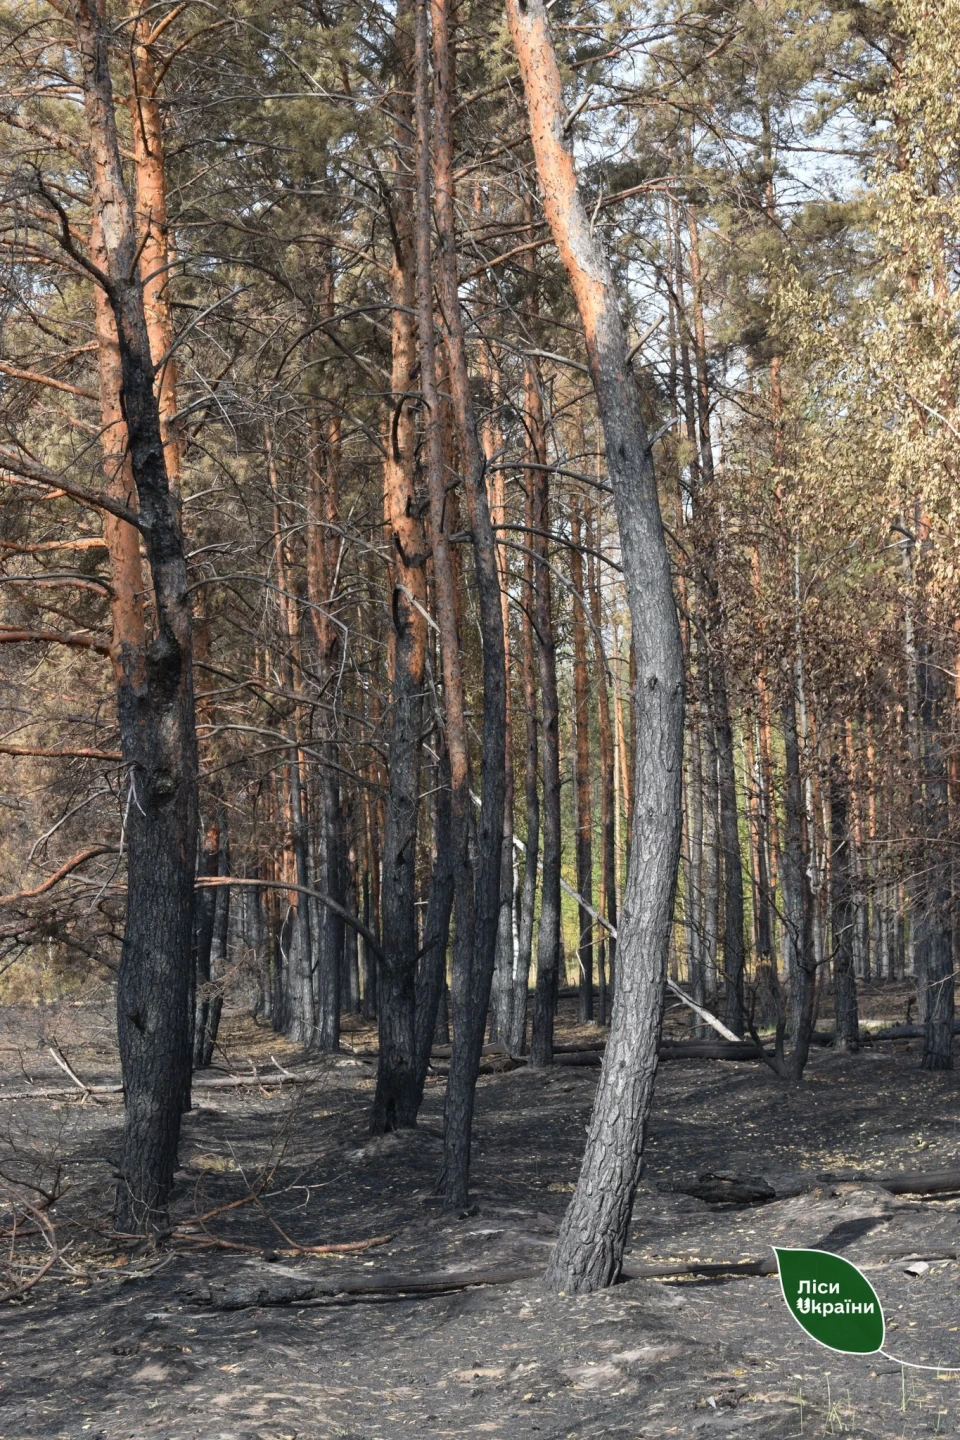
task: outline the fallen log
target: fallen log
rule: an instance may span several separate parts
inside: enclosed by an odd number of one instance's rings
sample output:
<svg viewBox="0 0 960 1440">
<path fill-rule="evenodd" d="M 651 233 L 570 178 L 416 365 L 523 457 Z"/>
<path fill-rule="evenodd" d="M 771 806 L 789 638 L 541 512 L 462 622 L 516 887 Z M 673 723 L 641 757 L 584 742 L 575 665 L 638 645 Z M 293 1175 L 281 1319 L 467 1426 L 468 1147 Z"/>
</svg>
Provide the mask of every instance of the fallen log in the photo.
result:
<svg viewBox="0 0 960 1440">
<path fill-rule="evenodd" d="M 762 1058 L 762 1051 L 751 1041 L 736 1042 L 716 1041 L 690 1041 L 686 1042 L 666 1042 L 660 1046 L 659 1059 L 666 1061 L 693 1059 L 708 1059 L 728 1061 L 755 1061 Z M 553 1065 L 560 1065 L 598 1068 L 602 1063 L 604 1050 L 570 1046 L 554 1048 Z M 507 1072 L 528 1064 L 528 1056 L 512 1056 L 500 1046 L 485 1046 L 486 1055 L 478 1068 L 481 1075 Z M 449 1064 L 444 1058 L 437 1062 L 431 1060 L 431 1074 L 442 1076 L 449 1074 Z"/>
<path fill-rule="evenodd" d="M 661 1060 L 702 1059 L 712 1059 L 732 1061 L 749 1061 L 762 1059 L 762 1051 L 751 1041 L 726 1042 L 722 1041 L 684 1041 L 682 1042 L 665 1042 L 660 1046 L 659 1056 Z"/>
<path fill-rule="evenodd" d="M 960 1193 L 960 1169 L 946 1169 L 930 1172 L 899 1172 L 878 1176 L 859 1171 L 825 1172 L 812 1175 L 793 1175 L 783 1178 L 772 1175 L 748 1175 L 735 1172 L 702 1172 L 696 1179 L 662 1182 L 659 1188 L 668 1192 L 685 1194 L 712 1204 L 751 1205 L 768 1203 L 774 1200 L 792 1198 L 824 1185 L 849 1184 L 866 1184 L 878 1186 L 892 1194 L 930 1195 Z"/>
<path fill-rule="evenodd" d="M 886 1027 L 878 1031 L 869 1031 L 861 1030 L 860 1034 L 861 1042 L 875 1040 L 920 1039 L 925 1036 L 925 1030 L 924 1026 L 913 1024 L 900 1024 Z M 955 1021 L 953 1027 L 954 1035 L 960 1034 L 960 1021 Z"/>
<path fill-rule="evenodd" d="M 401 1276 L 387 1273 L 332 1277 L 313 1277 L 275 1266 L 259 1276 L 236 1278 L 231 1284 L 219 1285 L 203 1282 L 186 1286 L 179 1293 L 188 1302 L 224 1310 L 292 1304 L 310 1306 L 431 1297 L 471 1288 L 502 1286 L 542 1277 L 543 1265 Z M 736 1261 L 652 1261 L 624 1263 L 620 1279 L 624 1282 L 645 1279 L 768 1277 L 778 1274 L 778 1264 L 772 1255 Z M 922 1255 L 891 1253 L 877 1260 L 860 1264 L 862 1269 L 871 1270 L 906 1260 L 957 1259 L 957 1250 L 943 1250 Z"/>
<path fill-rule="evenodd" d="M 696 1180 L 666 1183 L 662 1188 L 672 1192 L 685 1194 L 712 1204 L 748 1205 L 765 1203 L 780 1198 L 775 1187 L 764 1177 L 743 1175 L 729 1172 L 706 1172 L 697 1176 Z"/>
<path fill-rule="evenodd" d="M 893 1194 L 934 1194 L 960 1192 L 960 1169 L 946 1169 L 932 1172 L 897 1172 L 872 1181 Z"/>
<path fill-rule="evenodd" d="M 271 1269 L 258 1276 L 240 1277 L 224 1286 L 203 1282 L 185 1287 L 180 1293 L 189 1303 L 204 1304 L 223 1310 L 292 1304 L 304 1305 L 355 1299 L 426 1297 L 472 1288 L 502 1286 L 541 1277 L 543 1265 L 400 1276 L 394 1274 L 312 1277 L 287 1269 Z M 776 1260 L 772 1258 L 726 1262 L 648 1262 L 624 1265 L 621 1280 L 680 1278 L 684 1276 L 765 1275 L 777 1273 Z"/>
<path fill-rule="evenodd" d="M 473 1287 L 508 1284 L 538 1277 L 543 1267 L 527 1267 L 401 1276 L 393 1274 L 318 1277 L 302 1275 L 288 1269 L 272 1269 L 258 1276 L 239 1277 L 226 1286 L 203 1283 L 185 1288 L 181 1293 L 188 1302 L 206 1304 L 225 1310 L 335 1299 L 346 1296 L 355 1297 L 421 1295 L 441 1294 Z"/>
<path fill-rule="evenodd" d="M 924 1026 L 916 1024 L 895 1024 L 876 1030 L 861 1027 L 859 1031 L 859 1044 L 865 1045 L 878 1041 L 911 1040 L 924 1038 L 925 1032 Z M 835 1038 L 835 1031 L 815 1031 L 811 1037 L 811 1043 L 824 1047 L 833 1045 Z M 960 1034 L 960 1021 L 954 1021 L 953 1034 Z"/>
</svg>

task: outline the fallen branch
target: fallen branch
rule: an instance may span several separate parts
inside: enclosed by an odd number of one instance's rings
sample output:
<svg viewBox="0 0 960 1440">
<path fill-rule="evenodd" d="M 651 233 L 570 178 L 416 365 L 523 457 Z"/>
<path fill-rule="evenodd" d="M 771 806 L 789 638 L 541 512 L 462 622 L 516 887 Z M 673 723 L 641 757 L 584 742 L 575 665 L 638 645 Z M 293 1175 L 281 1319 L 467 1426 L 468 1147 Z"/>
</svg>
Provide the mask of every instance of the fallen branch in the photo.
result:
<svg viewBox="0 0 960 1440">
<path fill-rule="evenodd" d="M 71 1079 L 84 1094 L 85 1098 L 90 1097 L 94 1099 L 95 1103 L 102 1103 L 86 1083 L 81 1080 L 57 1046 L 51 1045 L 48 1050 L 55 1062 Z"/>
<path fill-rule="evenodd" d="M 298 1072 L 259 1073 L 255 1076 L 238 1075 L 194 1079 L 191 1087 L 195 1091 L 243 1088 L 255 1085 L 261 1088 L 282 1086 L 292 1084 L 306 1084 L 328 1072 L 326 1066 L 308 1067 Z M 15 1101 L 21 1099 L 76 1097 L 77 1090 L 67 1087 L 45 1087 L 23 1091 L 5 1092 L 0 1088 L 0 1096 L 6 1101 Z M 118 1083 L 94 1085 L 86 1085 L 80 1082 L 84 1091 L 92 1096 L 121 1095 L 124 1087 Z"/>
<path fill-rule="evenodd" d="M 386 1234 L 361 1241 L 315 1246 L 302 1246 L 294 1244 L 287 1248 L 271 1250 L 272 1254 L 289 1258 L 294 1258 L 305 1255 L 318 1256 L 361 1253 L 389 1242 L 393 1235 Z M 206 1245 L 216 1248 L 226 1249 L 263 1256 L 266 1246 L 234 1241 L 208 1234 L 194 1235 L 182 1231 L 178 1228 L 172 1233 L 175 1240 Z M 282 1299 L 270 1303 L 285 1303 Z"/>
<path fill-rule="evenodd" d="M 5 1101 L 14 1102 L 21 1099 L 78 1098 L 78 1091 L 73 1087 L 42 1087 L 25 1091 L 5 1092 L 0 1088 L 0 1097 Z M 95 1096 L 122 1095 L 123 1089 L 122 1084 L 85 1086 L 85 1092 Z"/>
<path fill-rule="evenodd" d="M 15 757 L 54 758 L 87 758 L 106 761 L 122 761 L 121 751 L 107 751 L 88 748 L 56 748 L 32 747 L 3 744 L 0 748 L 0 754 Z"/>
<path fill-rule="evenodd" d="M 59 1252 L 54 1226 L 40 1208 L 24 1197 L 7 1186 L 3 1186 L 3 1196 L 13 1211 L 13 1233 L 11 1238 L 9 1259 L 3 1263 L 2 1269 L 12 1271 L 16 1239 L 16 1212 L 18 1207 L 27 1212 L 33 1220 L 37 1231 L 42 1237 L 50 1253 L 37 1269 L 26 1275 L 19 1276 L 12 1285 L 0 1292 L 0 1302 L 18 1299 L 31 1289 L 47 1274 L 58 1258 Z"/>
<path fill-rule="evenodd" d="M 725 1039 L 737 1044 L 741 1039 L 737 1035 L 715 1016 L 697 1003 L 672 980 L 668 978 L 666 982 L 668 989 L 685 1005 L 690 1009 L 707 1025 L 712 1028 Z"/>
</svg>

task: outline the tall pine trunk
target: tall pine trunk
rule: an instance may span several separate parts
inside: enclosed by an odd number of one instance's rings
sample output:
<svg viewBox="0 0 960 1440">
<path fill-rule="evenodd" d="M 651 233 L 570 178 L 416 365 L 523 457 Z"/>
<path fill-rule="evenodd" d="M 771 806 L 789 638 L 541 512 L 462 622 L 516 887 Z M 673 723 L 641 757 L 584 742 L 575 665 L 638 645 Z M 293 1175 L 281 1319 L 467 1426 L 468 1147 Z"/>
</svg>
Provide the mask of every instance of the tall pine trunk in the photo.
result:
<svg viewBox="0 0 960 1440">
<path fill-rule="evenodd" d="M 680 635 L 650 449 L 607 258 L 596 241 L 579 192 L 562 99 L 561 80 L 542 0 L 508 0 L 508 21 L 523 81 L 535 158 L 551 232 L 572 286 L 585 334 L 588 361 L 605 440 L 606 460 L 616 503 L 635 650 L 633 827 L 623 909 L 621 914 L 614 1013 L 580 1176 L 547 1271 L 547 1284 L 556 1290 L 583 1292 L 613 1283 L 620 1272 L 640 1169 L 656 1070 L 681 834 L 681 779 L 683 728 L 683 665 Z"/>
<path fill-rule="evenodd" d="M 120 375 L 120 405 L 125 422 L 130 473 L 137 492 L 139 523 L 154 591 L 156 631 L 145 647 L 120 645 L 115 660 L 121 745 L 129 790 L 126 835 L 128 854 L 126 923 L 117 989 L 118 1032 L 126 1101 L 115 1221 L 122 1232 L 150 1233 L 165 1228 L 190 1064 L 190 984 L 198 814 L 196 737 L 192 663 L 192 629 L 185 544 L 168 478 L 138 259 L 135 217 L 123 175 L 104 17 L 94 0 L 74 0 L 73 19 L 87 126 L 87 156 L 101 249 L 95 279 L 107 295 L 116 328 Z"/>
<path fill-rule="evenodd" d="M 453 119 L 454 102 L 454 41 L 448 0 L 431 0 L 434 113 L 433 159 L 436 223 L 439 247 L 438 280 L 449 381 L 472 543 L 482 648 L 483 692 L 481 751 L 482 791 L 473 865 L 468 865 L 473 892 L 467 914 L 462 912 L 458 895 L 453 974 L 453 1043 L 445 1109 L 444 1182 L 446 1201 L 455 1208 L 467 1202 L 473 1107 L 494 970 L 500 903 L 505 782 L 506 684 L 499 567 L 485 480 L 485 466 L 473 405 L 458 281 L 455 218 Z"/>
</svg>

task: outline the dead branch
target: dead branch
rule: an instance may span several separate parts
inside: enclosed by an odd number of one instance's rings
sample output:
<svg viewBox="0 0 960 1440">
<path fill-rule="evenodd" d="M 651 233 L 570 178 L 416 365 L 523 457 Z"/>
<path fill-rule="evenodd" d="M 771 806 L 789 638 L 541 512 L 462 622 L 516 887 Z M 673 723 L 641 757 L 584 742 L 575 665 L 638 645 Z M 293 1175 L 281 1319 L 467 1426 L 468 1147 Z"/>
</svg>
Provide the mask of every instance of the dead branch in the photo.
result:
<svg viewBox="0 0 960 1440">
<path fill-rule="evenodd" d="M 117 853 L 117 845 L 99 844 L 87 848 L 68 860 L 51 876 L 36 888 L 0 896 L 0 904 L 11 904 L 37 897 L 47 892 L 87 860 L 106 853 Z"/>
</svg>

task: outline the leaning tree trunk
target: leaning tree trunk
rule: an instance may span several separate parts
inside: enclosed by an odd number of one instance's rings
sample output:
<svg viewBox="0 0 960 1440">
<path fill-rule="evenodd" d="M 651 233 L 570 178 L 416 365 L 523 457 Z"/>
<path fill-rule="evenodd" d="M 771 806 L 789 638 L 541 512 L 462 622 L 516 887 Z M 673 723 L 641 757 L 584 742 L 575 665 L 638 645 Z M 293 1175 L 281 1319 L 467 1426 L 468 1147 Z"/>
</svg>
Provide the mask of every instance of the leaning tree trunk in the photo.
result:
<svg viewBox="0 0 960 1440">
<path fill-rule="evenodd" d="M 130 467 L 139 503 L 139 522 L 155 598 L 155 634 L 146 648 L 117 656 L 119 725 L 130 800 L 127 810 L 128 883 L 126 924 L 117 991 L 119 1044 L 125 1092 L 125 1125 L 119 1168 L 116 1222 L 122 1232 L 151 1233 L 165 1228 L 190 1065 L 189 1008 L 197 828 L 197 763 L 192 663 L 192 631 L 185 546 L 168 480 L 137 251 L 136 225 L 122 167 L 104 19 L 94 0 L 75 0 L 72 10 L 87 125 L 87 158 L 102 247 L 101 265 L 89 262 L 109 300 L 117 331 L 121 379 L 121 407 L 126 423 Z"/>
<path fill-rule="evenodd" d="M 508 20 L 521 69 L 535 157 L 550 228 L 573 288 L 583 326 L 617 512 L 637 665 L 633 727 L 635 746 L 633 830 L 619 935 L 617 979 L 613 1018 L 580 1177 L 547 1272 L 547 1283 L 556 1290 L 583 1292 L 613 1283 L 620 1272 L 640 1169 L 656 1070 L 681 834 L 681 782 L 683 726 L 683 657 L 651 454 L 607 258 L 596 241 L 580 196 L 565 120 L 560 77 L 542 0 L 508 0 Z"/>
</svg>

